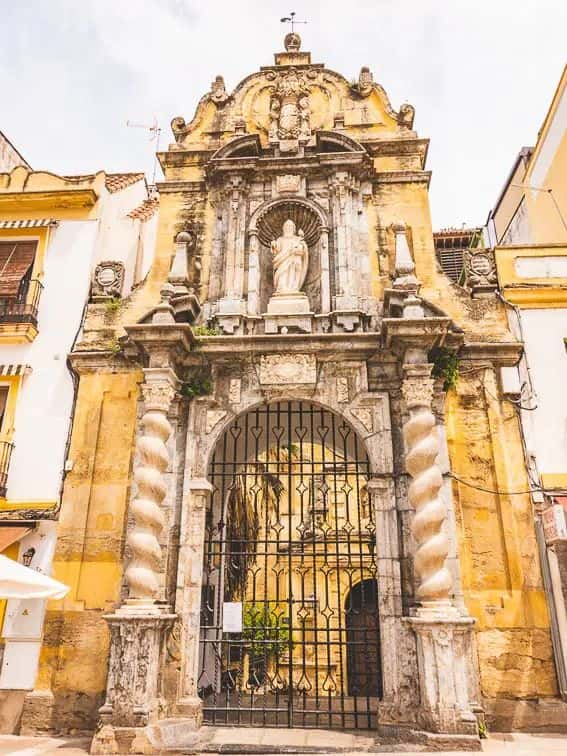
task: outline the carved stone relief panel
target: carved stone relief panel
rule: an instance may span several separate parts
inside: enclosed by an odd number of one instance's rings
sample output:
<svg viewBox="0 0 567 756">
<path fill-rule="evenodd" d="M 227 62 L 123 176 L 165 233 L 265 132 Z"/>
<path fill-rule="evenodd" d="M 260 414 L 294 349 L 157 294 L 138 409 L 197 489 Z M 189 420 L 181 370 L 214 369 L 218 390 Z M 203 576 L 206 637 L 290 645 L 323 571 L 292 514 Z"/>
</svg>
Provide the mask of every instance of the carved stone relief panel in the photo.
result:
<svg viewBox="0 0 567 756">
<path fill-rule="evenodd" d="M 317 363 L 314 355 L 302 354 L 276 354 L 272 355 L 262 355 L 260 359 L 259 372 L 259 380 L 262 385 L 276 385 L 315 384 L 317 379 Z"/>
</svg>

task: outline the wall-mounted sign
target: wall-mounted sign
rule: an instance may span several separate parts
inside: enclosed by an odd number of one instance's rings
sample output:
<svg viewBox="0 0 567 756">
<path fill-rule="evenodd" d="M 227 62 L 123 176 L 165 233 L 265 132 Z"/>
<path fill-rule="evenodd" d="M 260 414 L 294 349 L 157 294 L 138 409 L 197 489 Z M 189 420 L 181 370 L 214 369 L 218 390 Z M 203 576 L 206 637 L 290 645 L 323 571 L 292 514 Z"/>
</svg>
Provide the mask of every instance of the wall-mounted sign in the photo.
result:
<svg viewBox="0 0 567 756">
<path fill-rule="evenodd" d="M 223 602 L 223 632 L 230 633 L 241 633 L 243 625 L 243 610 L 241 602 Z"/>
<path fill-rule="evenodd" d="M 559 540 L 567 539 L 567 527 L 565 510 L 561 503 L 554 503 L 542 512 L 542 519 L 546 543 L 551 544 Z"/>
</svg>

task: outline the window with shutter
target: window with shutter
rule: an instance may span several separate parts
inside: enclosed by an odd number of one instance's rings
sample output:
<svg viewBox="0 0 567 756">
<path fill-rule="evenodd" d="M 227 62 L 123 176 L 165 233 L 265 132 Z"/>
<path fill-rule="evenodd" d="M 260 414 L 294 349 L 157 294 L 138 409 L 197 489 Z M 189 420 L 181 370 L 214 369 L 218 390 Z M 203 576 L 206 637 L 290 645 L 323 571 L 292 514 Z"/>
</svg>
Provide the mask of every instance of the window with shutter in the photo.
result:
<svg viewBox="0 0 567 756">
<path fill-rule="evenodd" d="M 13 341 L 31 341 L 37 332 L 37 316 L 42 284 L 38 279 L 32 277 L 38 244 L 37 240 L 14 240 L 0 241 L 0 336 L 8 337 Z"/>
<path fill-rule="evenodd" d="M 0 299 L 14 299 L 25 300 L 37 249 L 37 241 L 8 241 L 0 243 Z"/>
<path fill-rule="evenodd" d="M 6 436 L 6 426 L 11 424 L 10 418 L 7 418 L 8 401 L 8 397 L 10 389 L 9 385 L 0 384 L 0 498 L 5 498 L 9 464 L 13 447 L 11 442 Z"/>
</svg>

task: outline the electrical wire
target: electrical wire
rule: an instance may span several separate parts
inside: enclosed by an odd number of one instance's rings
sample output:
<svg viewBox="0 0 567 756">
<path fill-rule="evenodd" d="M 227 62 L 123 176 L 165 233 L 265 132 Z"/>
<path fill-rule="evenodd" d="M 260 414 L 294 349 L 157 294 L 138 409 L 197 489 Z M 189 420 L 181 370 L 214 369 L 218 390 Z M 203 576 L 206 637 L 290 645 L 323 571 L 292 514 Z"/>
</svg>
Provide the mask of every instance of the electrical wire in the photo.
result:
<svg viewBox="0 0 567 756">
<path fill-rule="evenodd" d="M 469 481 L 462 479 L 450 471 L 447 475 L 462 484 L 468 487 L 487 493 L 506 496 L 540 493 L 555 495 L 567 495 L 567 491 L 556 489 L 545 489 L 533 482 L 534 488 L 514 491 L 505 491 L 498 489 L 491 489 L 483 487 Z"/>
</svg>

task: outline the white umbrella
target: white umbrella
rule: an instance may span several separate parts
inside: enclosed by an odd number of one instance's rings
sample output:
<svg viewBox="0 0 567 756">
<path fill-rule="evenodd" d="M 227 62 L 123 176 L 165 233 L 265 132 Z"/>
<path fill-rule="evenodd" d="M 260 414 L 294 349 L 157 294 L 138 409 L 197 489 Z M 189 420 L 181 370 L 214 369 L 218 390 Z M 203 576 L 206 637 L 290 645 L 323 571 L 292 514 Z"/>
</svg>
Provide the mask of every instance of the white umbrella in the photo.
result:
<svg viewBox="0 0 567 756">
<path fill-rule="evenodd" d="M 0 554 L 0 599 L 61 599 L 68 593 L 69 587 L 35 570 L 29 568 Z"/>
</svg>

